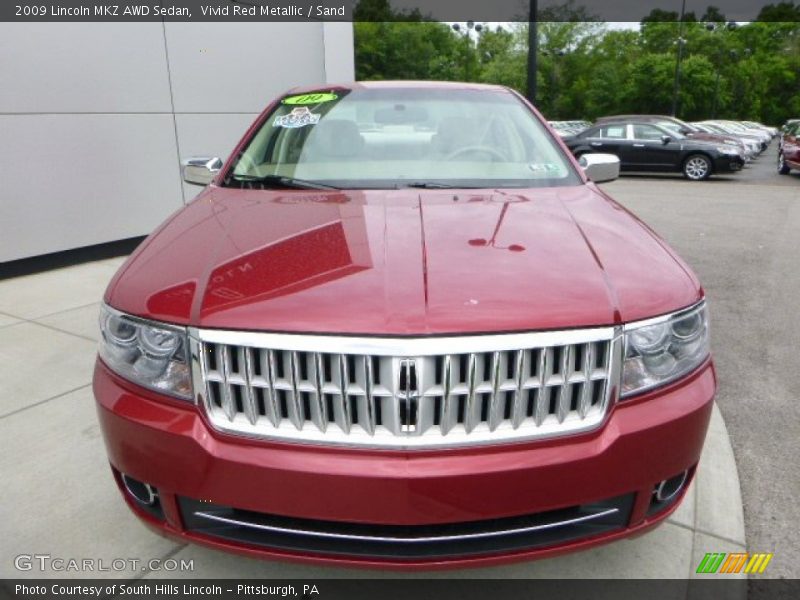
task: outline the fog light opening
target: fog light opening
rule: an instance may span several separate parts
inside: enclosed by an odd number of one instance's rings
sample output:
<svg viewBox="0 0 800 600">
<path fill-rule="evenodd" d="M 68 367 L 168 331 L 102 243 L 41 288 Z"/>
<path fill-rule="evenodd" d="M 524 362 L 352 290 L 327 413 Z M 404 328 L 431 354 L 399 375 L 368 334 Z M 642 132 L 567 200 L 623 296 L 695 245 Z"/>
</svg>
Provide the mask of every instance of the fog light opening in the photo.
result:
<svg viewBox="0 0 800 600">
<path fill-rule="evenodd" d="M 156 505 L 158 501 L 158 494 L 157 489 L 150 485 L 139 481 L 123 473 L 121 477 L 125 488 L 129 495 L 135 499 L 140 504 L 144 506 L 152 507 Z"/>
<path fill-rule="evenodd" d="M 655 500 L 661 503 L 667 502 L 673 499 L 683 488 L 688 476 L 688 470 L 678 475 L 660 482 L 656 487 L 654 491 Z"/>
</svg>

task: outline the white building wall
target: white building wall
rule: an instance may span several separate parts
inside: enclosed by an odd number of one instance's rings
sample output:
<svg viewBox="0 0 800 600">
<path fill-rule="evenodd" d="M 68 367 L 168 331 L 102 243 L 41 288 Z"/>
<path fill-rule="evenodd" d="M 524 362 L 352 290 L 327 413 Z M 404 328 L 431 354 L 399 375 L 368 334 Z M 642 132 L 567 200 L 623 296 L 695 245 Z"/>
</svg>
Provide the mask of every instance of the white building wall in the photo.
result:
<svg viewBox="0 0 800 600">
<path fill-rule="evenodd" d="M 354 79 L 352 23 L 305 23 L 0 23 L 0 262 L 143 235 L 199 192 L 197 187 L 182 185 L 179 174 L 179 157 L 208 154 L 226 157 L 251 122 L 274 96 L 293 86 Z"/>
</svg>

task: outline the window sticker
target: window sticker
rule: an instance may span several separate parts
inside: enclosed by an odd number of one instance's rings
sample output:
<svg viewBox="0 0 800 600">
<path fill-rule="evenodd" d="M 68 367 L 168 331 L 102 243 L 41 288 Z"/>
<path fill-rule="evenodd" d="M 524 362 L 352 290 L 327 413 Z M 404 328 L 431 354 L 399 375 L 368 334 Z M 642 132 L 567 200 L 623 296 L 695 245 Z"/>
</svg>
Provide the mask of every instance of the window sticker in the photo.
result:
<svg viewBox="0 0 800 600">
<path fill-rule="evenodd" d="M 321 115 L 310 111 L 308 107 L 303 106 L 294 108 L 291 112 L 285 115 L 277 117 L 273 122 L 273 127 L 298 128 L 308 125 L 314 125 L 318 123 Z"/>
<path fill-rule="evenodd" d="M 282 104 L 291 105 L 313 105 L 338 100 L 338 95 L 333 93 L 322 92 L 320 93 L 309 93 L 287 97 L 282 100 Z"/>
</svg>

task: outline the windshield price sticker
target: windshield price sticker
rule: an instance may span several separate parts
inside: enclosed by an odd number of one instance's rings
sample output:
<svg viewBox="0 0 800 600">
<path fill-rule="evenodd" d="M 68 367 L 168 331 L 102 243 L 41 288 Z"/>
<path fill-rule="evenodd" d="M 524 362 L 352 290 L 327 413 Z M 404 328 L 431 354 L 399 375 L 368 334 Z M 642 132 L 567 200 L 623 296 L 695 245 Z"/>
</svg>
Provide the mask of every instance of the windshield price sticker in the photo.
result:
<svg viewBox="0 0 800 600">
<path fill-rule="evenodd" d="M 309 93 L 287 97 L 282 100 L 282 104 L 291 105 L 311 105 L 334 101 L 338 99 L 338 95 L 333 93 Z"/>
<path fill-rule="evenodd" d="M 298 128 L 308 125 L 314 125 L 318 123 L 320 118 L 320 114 L 312 113 L 307 107 L 303 106 L 294 108 L 291 112 L 285 115 L 277 117 L 273 122 L 273 127 Z"/>
</svg>

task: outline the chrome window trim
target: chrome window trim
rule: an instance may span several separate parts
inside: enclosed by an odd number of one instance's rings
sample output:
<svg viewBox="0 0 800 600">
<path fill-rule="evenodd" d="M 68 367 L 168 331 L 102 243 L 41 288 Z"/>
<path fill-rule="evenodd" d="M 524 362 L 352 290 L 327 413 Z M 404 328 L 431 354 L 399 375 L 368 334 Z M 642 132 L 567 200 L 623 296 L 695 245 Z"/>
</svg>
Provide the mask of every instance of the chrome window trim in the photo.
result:
<svg viewBox="0 0 800 600">
<path fill-rule="evenodd" d="M 272 532 L 306 536 L 366 542 L 417 543 L 447 542 L 494 537 L 539 531 L 576 524 L 597 519 L 615 514 L 620 510 L 616 507 L 579 517 L 539 525 L 501 530 L 454 535 L 431 536 L 411 538 L 346 534 L 289 528 L 257 523 L 226 517 L 203 511 L 195 511 L 194 515 L 201 518 L 225 524 Z"/>
</svg>

